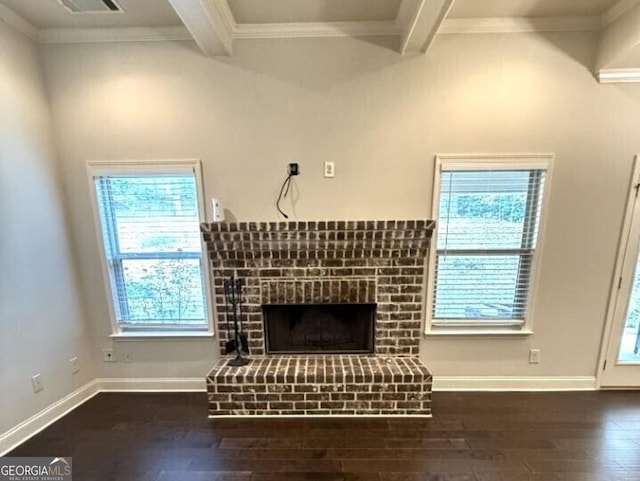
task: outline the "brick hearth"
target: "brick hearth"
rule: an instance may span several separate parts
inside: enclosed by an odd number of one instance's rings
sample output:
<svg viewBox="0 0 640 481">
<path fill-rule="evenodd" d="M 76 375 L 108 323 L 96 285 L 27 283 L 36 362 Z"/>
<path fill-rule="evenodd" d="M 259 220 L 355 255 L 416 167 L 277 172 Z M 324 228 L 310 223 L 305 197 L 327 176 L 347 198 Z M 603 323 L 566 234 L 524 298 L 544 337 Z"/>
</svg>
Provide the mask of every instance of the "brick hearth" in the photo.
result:
<svg viewBox="0 0 640 481">
<path fill-rule="evenodd" d="M 362 393 L 376 395 L 387 383 L 395 394 L 402 383 L 373 380 L 348 382 L 332 381 L 325 383 L 309 379 L 298 385 L 320 389 L 322 385 L 340 386 L 334 394 L 345 394 L 350 405 L 334 409 L 355 414 L 410 414 L 427 414 L 429 398 L 424 399 L 423 385 L 430 391 L 430 375 L 417 359 L 422 328 L 425 281 L 425 264 L 434 222 L 425 220 L 392 221 L 247 222 L 202 224 L 202 230 L 211 260 L 219 341 L 222 350 L 229 335 L 227 323 L 231 308 L 225 304 L 223 280 L 232 276 L 243 279 L 245 286 L 243 312 L 244 331 L 248 334 L 253 360 L 251 365 L 241 368 L 224 368 L 224 357 L 208 377 L 211 414 L 282 414 L 285 410 L 303 414 L 334 414 L 330 408 L 319 405 L 308 409 L 298 409 L 295 403 L 316 402 L 310 399 L 273 402 L 293 402 L 293 407 L 277 409 L 266 401 L 258 399 L 258 394 L 274 394 L 269 391 L 229 391 L 230 399 L 214 388 L 222 386 L 267 384 L 253 382 L 256 371 L 268 365 L 281 379 L 298 376 L 299 362 L 304 362 L 306 373 L 311 360 L 316 367 L 339 366 L 349 375 L 349 367 L 342 362 L 346 358 L 360 366 L 377 366 L 403 370 L 421 381 L 407 384 L 420 387 L 406 394 L 405 399 L 376 399 L 371 402 L 395 402 L 391 407 L 365 406 L 363 397 L 350 399 L 347 387 L 359 385 Z M 265 339 L 262 306 L 270 304 L 304 304 L 376 303 L 374 356 L 265 356 Z M 419 407 L 400 404 L 405 402 L 421 403 Z M 301 394 L 295 391 L 284 391 L 279 394 Z M 287 382 L 279 383 L 274 384 L 287 389 Z M 312 396 L 321 391 L 304 391 Z"/>
<path fill-rule="evenodd" d="M 431 374 L 417 359 L 405 357 L 385 358 L 374 356 L 342 356 L 274 356 L 253 358 L 249 365 L 238 368 L 227 367 L 227 359 L 220 360 L 207 377 L 210 416 L 243 415 L 431 415 Z"/>
</svg>

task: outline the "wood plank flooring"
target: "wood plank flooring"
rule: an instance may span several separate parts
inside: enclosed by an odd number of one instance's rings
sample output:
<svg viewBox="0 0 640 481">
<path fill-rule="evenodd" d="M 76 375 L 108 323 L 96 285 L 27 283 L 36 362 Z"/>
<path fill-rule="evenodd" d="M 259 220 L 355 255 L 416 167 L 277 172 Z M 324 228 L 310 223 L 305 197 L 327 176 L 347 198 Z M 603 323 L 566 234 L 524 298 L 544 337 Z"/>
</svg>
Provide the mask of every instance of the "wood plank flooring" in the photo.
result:
<svg viewBox="0 0 640 481">
<path fill-rule="evenodd" d="M 581 392 L 577 393 L 434 393 L 434 419 L 230 419 L 208 420 L 205 393 L 150 394 L 102 393 L 83 405 L 12 452 L 11 456 L 73 456 L 74 481 L 455 481 L 640 481 L 640 392 Z"/>
</svg>

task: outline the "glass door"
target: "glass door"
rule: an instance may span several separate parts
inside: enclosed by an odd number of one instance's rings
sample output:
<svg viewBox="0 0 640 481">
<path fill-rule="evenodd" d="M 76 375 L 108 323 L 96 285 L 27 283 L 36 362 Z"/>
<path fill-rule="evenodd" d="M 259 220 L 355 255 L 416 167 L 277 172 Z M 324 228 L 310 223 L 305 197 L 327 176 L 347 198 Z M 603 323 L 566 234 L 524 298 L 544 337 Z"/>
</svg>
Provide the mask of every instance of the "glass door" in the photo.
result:
<svg viewBox="0 0 640 481">
<path fill-rule="evenodd" d="M 611 296 L 612 308 L 611 319 L 608 343 L 606 349 L 605 359 L 602 365 L 601 386 L 605 388 L 623 388 L 640 387 L 640 195 L 640 181 L 638 161 L 636 160 L 632 186 L 629 199 L 620 249 L 621 257 L 619 261 L 619 277 Z"/>
<path fill-rule="evenodd" d="M 631 363 L 640 364 L 640 255 L 635 266 L 635 273 L 632 285 L 629 304 L 622 329 L 620 346 L 618 352 L 618 357 L 617 359 L 619 363 Z"/>
</svg>

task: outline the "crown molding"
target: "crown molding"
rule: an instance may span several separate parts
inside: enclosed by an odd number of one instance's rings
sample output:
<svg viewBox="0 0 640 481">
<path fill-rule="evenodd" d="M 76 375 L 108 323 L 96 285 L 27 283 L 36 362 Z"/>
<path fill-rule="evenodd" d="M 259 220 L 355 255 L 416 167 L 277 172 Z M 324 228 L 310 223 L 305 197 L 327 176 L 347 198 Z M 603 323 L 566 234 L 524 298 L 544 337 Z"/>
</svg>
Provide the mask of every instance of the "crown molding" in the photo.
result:
<svg viewBox="0 0 640 481">
<path fill-rule="evenodd" d="M 603 69 L 599 70 L 597 75 L 599 83 L 603 84 L 612 83 L 640 83 L 640 68 L 610 68 L 608 69 Z"/>
<path fill-rule="evenodd" d="M 0 20 L 3 21 L 28 37 L 32 40 L 37 41 L 38 33 L 38 29 L 33 25 L 4 5 L 0 4 Z"/>
<path fill-rule="evenodd" d="M 516 17 L 482 18 L 461 18 L 445 19 L 439 33 L 444 34 L 470 34 L 493 33 L 517 33 L 595 31 L 600 30 L 601 20 L 599 16 L 567 16 L 563 17 L 526 17 L 522 18 Z"/>
<path fill-rule="evenodd" d="M 137 41 L 143 42 L 158 41 L 171 41 L 192 40 L 192 37 L 186 28 L 182 27 L 164 27 L 146 28 L 133 27 L 129 28 L 70 28 L 42 29 L 38 31 L 37 40 L 43 44 L 86 43 L 134 42 Z"/>
<path fill-rule="evenodd" d="M 328 22 L 306 23 L 282 23 L 260 24 L 237 24 L 233 32 L 234 39 L 266 39 L 289 38 L 336 37 L 390 36 L 400 36 L 400 30 L 394 21 L 373 21 L 371 22 Z"/>
<path fill-rule="evenodd" d="M 619 18 L 632 8 L 636 6 L 640 1 L 640 0 L 620 0 L 601 15 L 601 27 L 605 27 L 609 25 Z"/>
<path fill-rule="evenodd" d="M 224 13 L 226 9 L 222 8 L 222 13 L 229 28 L 233 39 L 264 39 L 387 36 L 401 36 L 401 26 L 392 21 L 356 22 L 281 23 L 263 24 L 238 24 Z M 438 33 L 443 34 L 521 33 L 545 32 L 596 31 L 600 29 L 599 17 L 582 17 L 507 18 L 445 19 Z M 193 40 L 192 36 L 185 27 L 128 28 L 73 28 L 37 29 L 33 26 L 29 33 L 22 31 L 33 39 L 44 44 L 118 42 L 174 41 Z M 0 19 L 5 20 L 2 14 L 4 7 L 0 6 Z"/>
</svg>

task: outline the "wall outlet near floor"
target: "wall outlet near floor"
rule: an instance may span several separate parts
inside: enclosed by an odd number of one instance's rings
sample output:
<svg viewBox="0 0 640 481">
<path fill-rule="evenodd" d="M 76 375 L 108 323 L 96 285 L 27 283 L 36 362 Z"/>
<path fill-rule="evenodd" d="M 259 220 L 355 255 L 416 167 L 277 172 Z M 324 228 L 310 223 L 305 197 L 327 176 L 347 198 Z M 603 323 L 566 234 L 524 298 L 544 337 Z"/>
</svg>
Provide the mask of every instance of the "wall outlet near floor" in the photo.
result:
<svg viewBox="0 0 640 481">
<path fill-rule="evenodd" d="M 116 360 L 115 355 L 113 349 L 103 349 L 103 361 L 106 362 L 115 362 Z"/>
<path fill-rule="evenodd" d="M 530 349 L 529 356 L 529 363 L 532 364 L 536 364 L 540 363 L 540 349 Z"/>
<path fill-rule="evenodd" d="M 41 376 L 41 374 L 36 374 L 31 379 L 32 383 L 32 387 L 35 394 L 43 390 L 44 388 Z"/>
<path fill-rule="evenodd" d="M 75 374 L 79 372 L 80 371 L 80 367 L 78 358 L 76 357 L 72 357 L 74 358 L 69 359 L 69 364 L 70 362 L 72 374 Z"/>
</svg>

